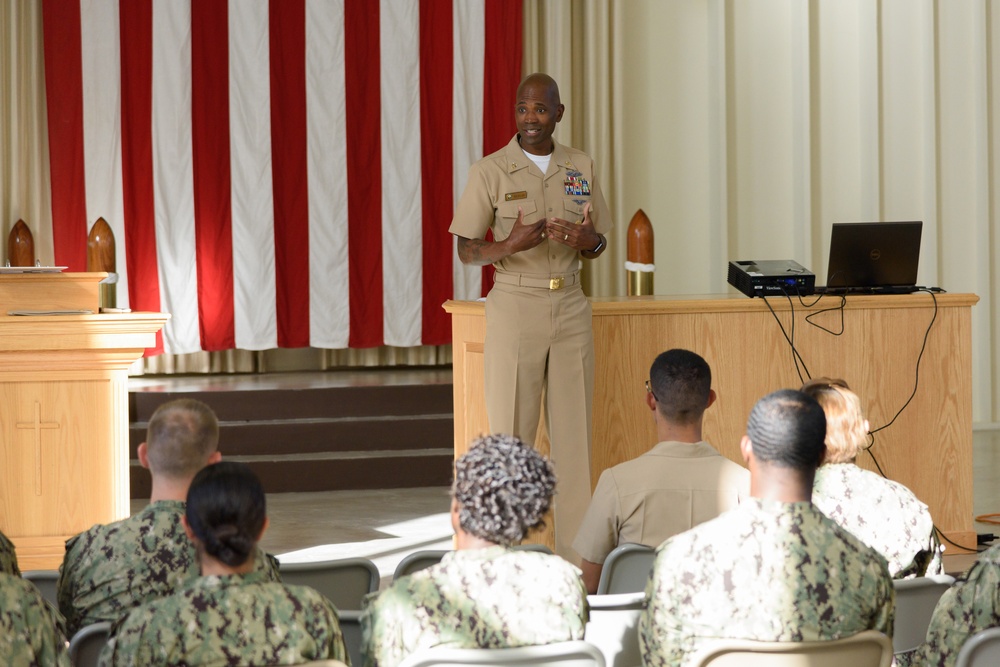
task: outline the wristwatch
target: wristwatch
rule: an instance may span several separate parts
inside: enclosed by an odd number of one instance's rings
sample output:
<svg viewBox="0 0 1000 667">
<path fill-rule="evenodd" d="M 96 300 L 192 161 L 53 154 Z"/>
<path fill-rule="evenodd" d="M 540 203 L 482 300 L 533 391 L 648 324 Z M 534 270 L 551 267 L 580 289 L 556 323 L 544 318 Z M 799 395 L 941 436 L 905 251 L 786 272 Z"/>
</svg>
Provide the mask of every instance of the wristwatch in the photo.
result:
<svg viewBox="0 0 1000 667">
<path fill-rule="evenodd" d="M 604 248 L 605 244 L 605 238 L 601 235 L 599 235 L 599 244 L 589 252 L 594 253 L 598 253 Z"/>
</svg>

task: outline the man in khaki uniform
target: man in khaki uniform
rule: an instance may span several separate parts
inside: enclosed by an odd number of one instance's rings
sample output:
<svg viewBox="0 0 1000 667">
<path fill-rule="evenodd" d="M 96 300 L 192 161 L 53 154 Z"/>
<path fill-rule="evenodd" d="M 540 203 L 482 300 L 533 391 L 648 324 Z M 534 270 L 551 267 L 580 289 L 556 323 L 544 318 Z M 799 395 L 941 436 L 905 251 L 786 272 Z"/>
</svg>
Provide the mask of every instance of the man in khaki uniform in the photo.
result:
<svg viewBox="0 0 1000 667">
<path fill-rule="evenodd" d="M 657 547 L 665 540 L 719 515 L 749 498 L 750 474 L 746 468 L 722 455 L 701 437 L 704 412 L 716 399 L 709 365 L 699 354 L 683 349 L 672 349 L 658 355 L 651 366 L 645 401 L 654 416 L 659 443 L 643 455 L 605 470 L 601 476 L 573 547 L 581 557 L 583 577 L 589 593 L 596 593 L 605 561 L 609 553 L 620 544 L 629 543 Z"/>
<path fill-rule="evenodd" d="M 449 231 L 457 237 L 457 251 L 464 264 L 496 266 L 496 283 L 486 301 L 485 393 L 490 430 L 534 441 L 539 420 L 541 395 L 546 394 L 546 419 L 552 458 L 560 483 L 554 509 L 557 553 L 570 558 L 571 544 L 590 497 L 590 445 L 594 363 L 591 309 L 579 283 L 580 258 L 594 259 L 604 251 L 612 217 L 596 180 L 593 160 L 584 153 L 556 143 L 551 136 L 564 111 L 556 82 L 545 74 L 531 74 L 521 83 L 516 94 L 515 119 L 518 133 L 507 146 L 474 164 Z M 492 227 L 494 242 L 483 240 Z"/>
</svg>

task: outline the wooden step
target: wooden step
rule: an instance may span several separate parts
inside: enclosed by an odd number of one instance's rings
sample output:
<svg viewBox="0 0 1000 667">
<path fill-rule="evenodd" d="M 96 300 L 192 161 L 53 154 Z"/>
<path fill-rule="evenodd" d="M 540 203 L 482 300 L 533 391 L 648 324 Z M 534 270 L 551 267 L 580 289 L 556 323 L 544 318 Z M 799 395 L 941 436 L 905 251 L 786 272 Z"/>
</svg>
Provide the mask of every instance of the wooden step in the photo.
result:
<svg viewBox="0 0 1000 667">
<path fill-rule="evenodd" d="M 144 439 L 149 418 L 160 404 L 178 398 L 195 398 L 208 404 L 220 419 L 220 450 L 226 460 L 245 461 L 257 472 L 268 493 L 441 486 L 450 484 L 453 455 L 453 424 L 451 375 L 436 369 L 429 373 L 362 371 L 363 382 L 352 381 L 350 371 L 296 374 L 297 380 L 265 381 L 259 376 L 248 376 L 245 386 L 230 376 L 217 385 L 206 379 L 199 383 L 183 379 L 157 383 L 155 391 L 130 390 L 131 497 L 148 498 L 150 490 L 149 472 L 138 465 L 136 449 Z"/>
</svg>

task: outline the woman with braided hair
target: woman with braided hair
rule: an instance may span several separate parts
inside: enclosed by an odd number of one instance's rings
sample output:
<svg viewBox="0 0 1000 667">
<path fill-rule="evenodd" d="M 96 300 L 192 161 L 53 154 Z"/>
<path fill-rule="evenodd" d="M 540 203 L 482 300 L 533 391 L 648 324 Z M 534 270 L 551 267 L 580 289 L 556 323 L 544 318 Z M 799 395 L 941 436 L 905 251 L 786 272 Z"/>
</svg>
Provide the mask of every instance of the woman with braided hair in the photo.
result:
<svg viewBox="0 0 1000 667">
<path fill-rule="evenodd" d="M 456 648 L 496 648 L 546 644 L 583 638 L 588 615 L 586 593 L 579 570 L 559 556 L 513 549 L 531 529 L 541 524 L 553 498 L 556 481 L 551 462 L 514 436 L 490 435 L 475 441 L 467 453 L 456 461 L 451 508 L 456 550 L 445 555 L 439 564 L 401 578 L 380 594 L 374 594 L 365 601 L 362 623 L 365 666 L 392 667 L 416 650 L 441 646 Z"/>
</svg>

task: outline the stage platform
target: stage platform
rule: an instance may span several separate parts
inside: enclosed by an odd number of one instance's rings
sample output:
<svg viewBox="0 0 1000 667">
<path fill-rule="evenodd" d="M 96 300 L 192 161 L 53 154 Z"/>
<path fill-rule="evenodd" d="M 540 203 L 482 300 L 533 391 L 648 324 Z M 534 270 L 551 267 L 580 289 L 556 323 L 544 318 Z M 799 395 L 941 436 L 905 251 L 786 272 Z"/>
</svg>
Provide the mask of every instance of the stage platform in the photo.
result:
<svg viewBox="0 0 1000 667">
<path fill-rule="evenodd" d="M 136 460 L 136 448 L 144 439 L 148 421 L 157 406 L 174 398 L 189 397 L 205 401 L 220 419 L 220 450 L 226 459 L 246 462 L 257 472 L 269 493 L 447 486 L 450 482 L 453 456 L 453 413 L 451 367 L 338 370 L 288 373 L 133 377 L 129 381 L 131 498 L 144 498 L 149 496 L 149 475 Z"/>
</svg>

